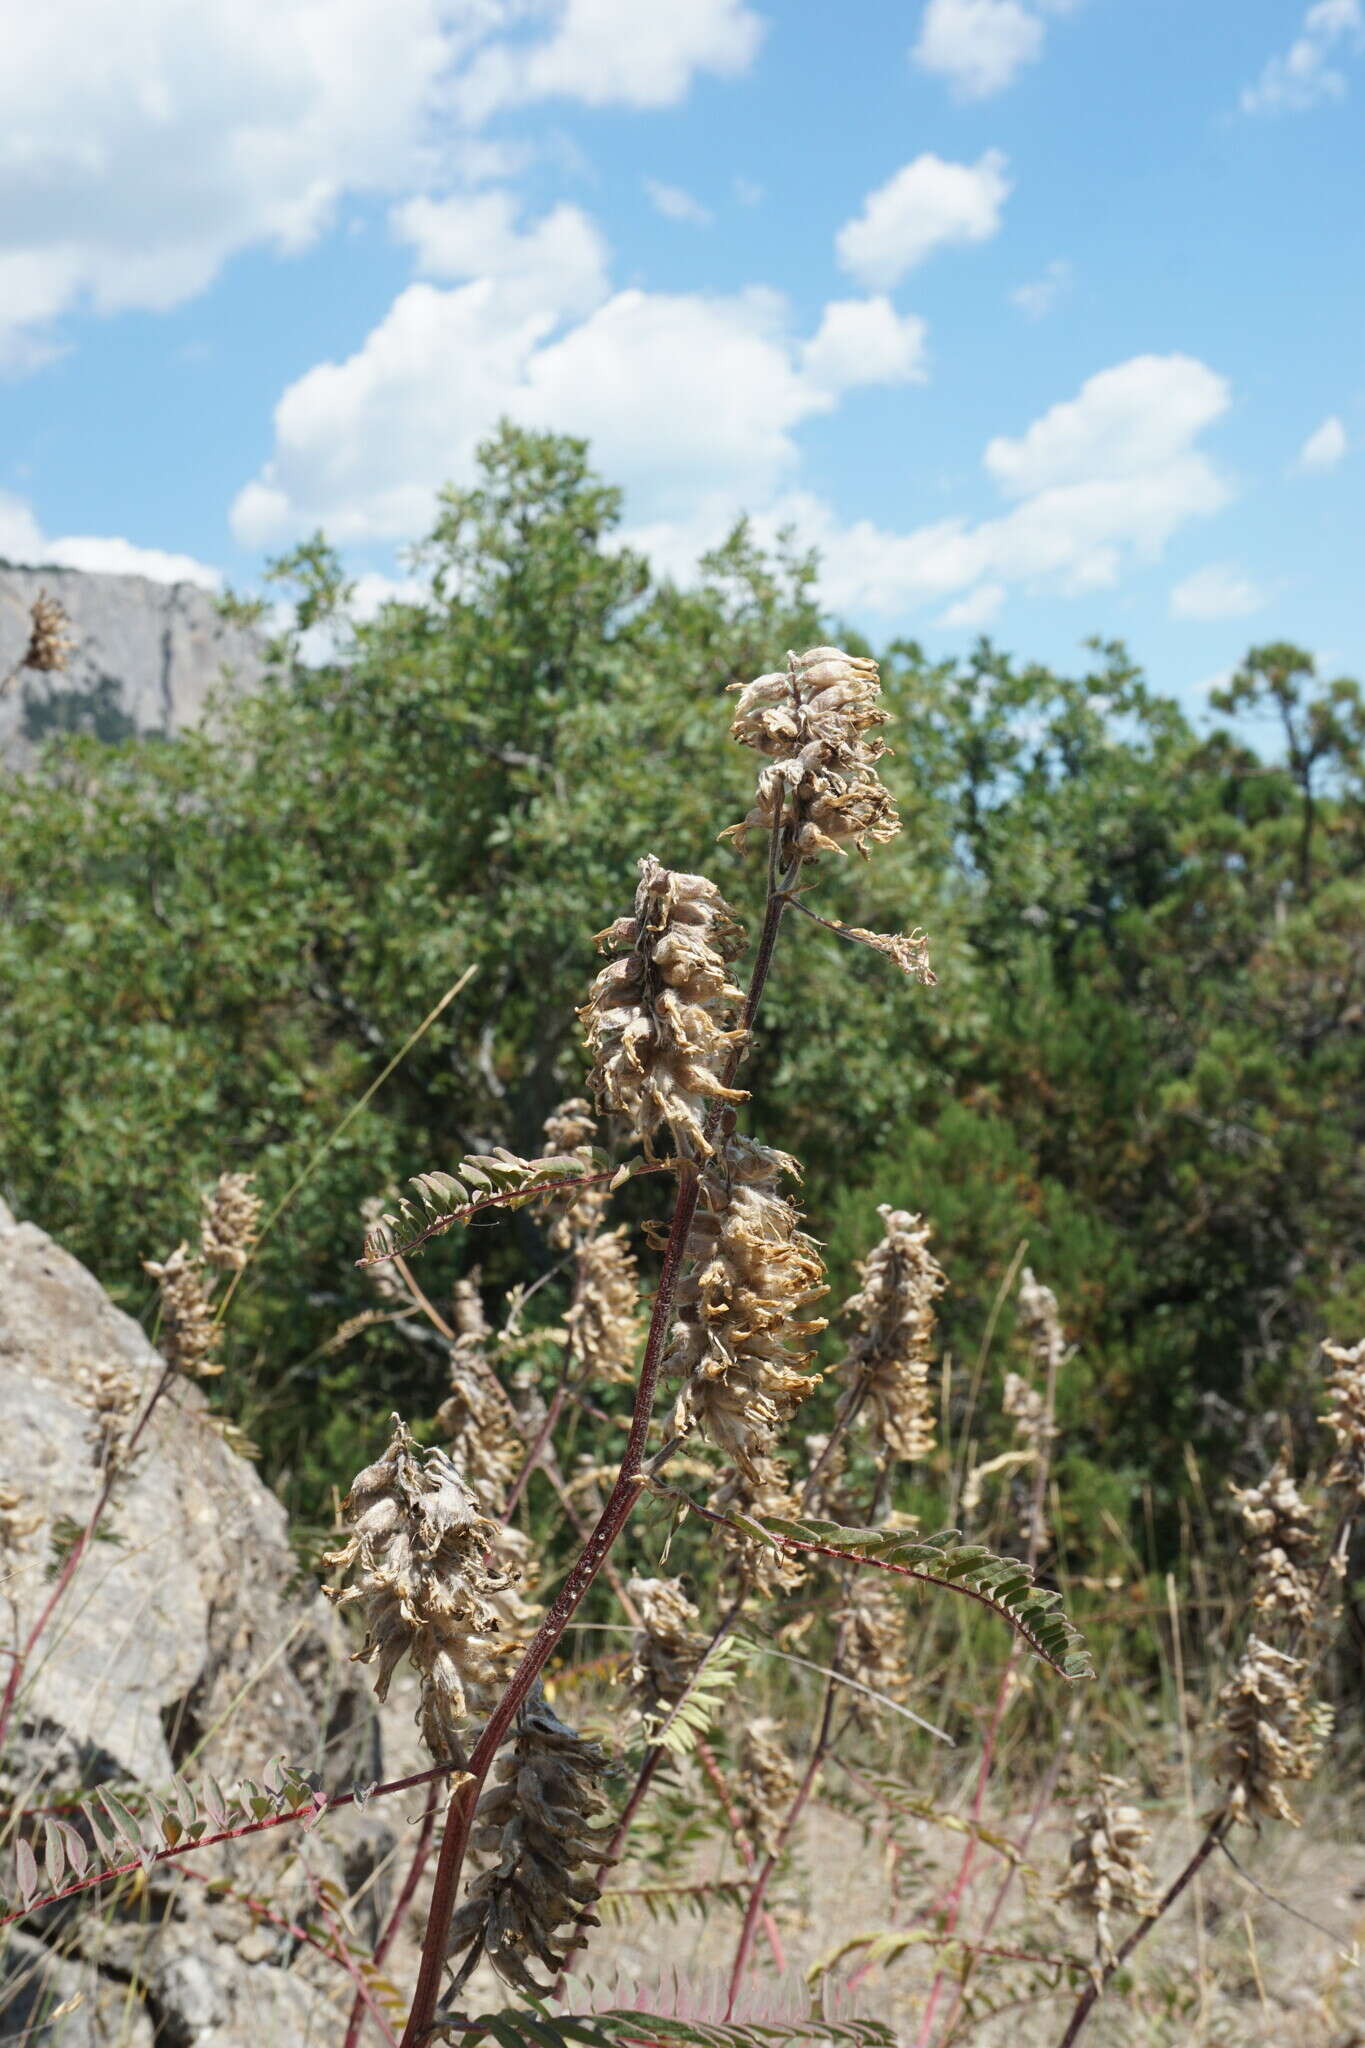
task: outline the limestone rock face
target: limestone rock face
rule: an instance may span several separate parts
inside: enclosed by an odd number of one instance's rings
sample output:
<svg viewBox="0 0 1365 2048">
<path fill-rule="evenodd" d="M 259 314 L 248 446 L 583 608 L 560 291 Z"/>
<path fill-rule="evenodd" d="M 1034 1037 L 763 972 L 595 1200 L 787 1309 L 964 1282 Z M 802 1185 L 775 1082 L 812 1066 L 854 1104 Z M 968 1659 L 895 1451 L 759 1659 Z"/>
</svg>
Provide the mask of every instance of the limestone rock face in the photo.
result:
<svg viewBox="0 0 1365 2048">
<path fill-rule="evenodd" d="M 334 1791 L 380 1776 L 378 1733 L 369 1697 L 336 1621 L 289 1550 L 283 1507 L 215 1429 L 202 1390 L 176 1379 L 163 1397 L 132 1464 L 120 1475 L 101 1530 L 34 1651 L 0 1760 L 0 1808 L 60 1806 L 99 1784 L 164 1792 L 177 1771 L 194 1785 L 209 1771 L 226 1788 L 282 1755 Z M 92 1898 L 29 1917 L 0 1964 L 0 2039 L 31 2025 L 77 1989 L 85 1994 L 60 2039 L 259 2048 L 272 2042 L 339 2039 L 352 1988 L 349 1979 L 239 1904 L 166 1866 L 155 1866 L 141 1900 Z M 84 1528 L 101 1485 L 101 1432 L 131 1422 L 162 1374 L 162 1362 L 138 1325 L 114 1306 L 92 1275 L 33 1224 L 18 1223 L 0 1203 L 0 1560 L 9 1613 L 0 1612 L 2 1647 L 23 1643 L 52 1587 L 54 1563 L 73 1529 Z M 343 1812 L 309 1833 L 290 1827 L 193 1858 L 196 1868 L 272 1905 L 287 1918 L 310 1919 L 318 1876 L 353 1894 L 386 1855 L 394 1839 L 378 1813 Z M 386 1884 L 370 1883 L 352 1917 L 363 1941 L 381 1910 Z M 126 1404 L 110 1421 L 109 1389 Z M 10 1890 L 8 1846 L 0 1889 Z"/>
<path fill-rule="evenodd" d="M 90 573 L 75 570 L 0 567 L 0 678 L 11 676 L 28 643 L 30 607 L 41 591 L 60 603 L 71 621 L 69 636 L 76 642 L 66 671 L 45 674 L 22 669 L 0 694 L 0 760 L 22 768 L 44 738 L 63 732 L 87 732 L 112 741 L 136 733 L 174 733 L 204 721 L 210 693 L 219 689 L 249 690 L 257 686 L 264 670 L 264 642 L 257 632 L 221 618 L 210 593 L 191 583 L 162 584 L 140 576 Z"/>
</svg>

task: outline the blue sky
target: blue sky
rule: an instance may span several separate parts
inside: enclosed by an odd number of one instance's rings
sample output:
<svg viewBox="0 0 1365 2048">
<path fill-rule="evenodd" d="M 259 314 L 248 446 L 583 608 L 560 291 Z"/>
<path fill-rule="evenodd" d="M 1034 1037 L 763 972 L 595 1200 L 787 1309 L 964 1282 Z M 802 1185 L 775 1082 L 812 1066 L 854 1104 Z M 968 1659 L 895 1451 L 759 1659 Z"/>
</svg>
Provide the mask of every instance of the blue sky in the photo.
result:
<svg viewBox="0 0 1365 2048">
<path fill-rule="evenodd" d="M 981 629 L 1023 656 L 1072 665 L 1087 633 L 1123 636 L 1155 681 L 1194 708 L 1252 640 L 1294 638 L 1330 669 L 1365 670 L 1360 517 L 1365 501 L 1365 8 L 1360 0 L 870 0 L 842 8 L 791 0 L 309 0 L 54 0 L 10 30 L 0 114 L 0 555 L 254 584 L 265 558 L 321 524 L 342 545 L 370 603 L 400 579 L 442 481 L 469 478 L 474 446 L 500 414 L 591 436 L 603 470 L 626 487 L 628 534 L 680 577 L 740 511 L 821 547 L 828 602 L 874 638 L 913 632 L 937 655 L 966 648 Z"/>
</svg>

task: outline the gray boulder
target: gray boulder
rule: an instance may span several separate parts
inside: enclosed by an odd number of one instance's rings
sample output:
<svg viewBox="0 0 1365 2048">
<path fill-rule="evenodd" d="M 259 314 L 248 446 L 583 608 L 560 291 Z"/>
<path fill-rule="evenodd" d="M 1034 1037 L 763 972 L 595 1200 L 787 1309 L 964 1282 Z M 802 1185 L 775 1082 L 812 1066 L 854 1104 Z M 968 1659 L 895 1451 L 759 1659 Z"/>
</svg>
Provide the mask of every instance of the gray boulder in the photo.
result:
<svg viewBox="0 0 1365 2048">
<path fill-rule="evenodd" d="M 217 1428 L 200 1387 L 173 1380 L 136 1455 L 118 1479 L 102 1528 L 38 1643 L 0 1759 L 2 1808 L 65 1808 L 96 1785 L 166 1791 L 176 1771 L 196 1785 L 208 1771 L 226 1788 L 283 1756 L 334 1791 L 381 1776 L 378 1729 L 363 1674 L 351 1665 L 338 1621 L 292 1555 L 282 1506 Z M 309 1832 L 291 1826 L 193 1857 L 197 1880 L 166 1864 L 114 1897 L 98 1893 L 28 1916 L 0 1965 L 0 2040 L 35 2025 L 55 2004 L 81 1993 L 60 2040 L 258 2048 L 274 2042 L 335 2042 L 353 1987 L 345 1974 L 247 1903 L 252 1898 L 295 1925 L 314 1918 L 319 1883 L 356 1902 L 347 1910 L 361 1949 L 371 1942 L 384 1910 L 392 1833 L 379 1811 L 344 1810 Z M 92 1275 L 33 1224 L 18 1223 L 0 1202 L 0 1555 L 8 1609 L 2 1646 L 22 1644 L 51 1592 L 56 1561 L 92 1511 L 111 1434 L 126 1429 L 162 1373 L 162 1362 L 138 1325 L 113 1305 Z M 0 1889 L 11 1892 L 12 1846 L 4 1846 Z M 231 1890 L 211 1893 L 202 1877 L 222 1879 Z"/>
</svg>

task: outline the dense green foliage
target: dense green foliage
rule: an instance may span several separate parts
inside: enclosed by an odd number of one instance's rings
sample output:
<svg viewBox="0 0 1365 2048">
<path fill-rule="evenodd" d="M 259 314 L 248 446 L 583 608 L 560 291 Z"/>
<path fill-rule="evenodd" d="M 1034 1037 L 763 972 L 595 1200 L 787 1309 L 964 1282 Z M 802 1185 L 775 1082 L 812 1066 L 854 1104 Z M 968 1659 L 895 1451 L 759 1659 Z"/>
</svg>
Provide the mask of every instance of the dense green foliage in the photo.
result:
<svg viewBox="0 0 1365 2048">
<path fill-rule="evenodd" d="M 741 528 L 687 592 L 660 583 L 612 538 L 619 500 L 590 473 L 582 444 L 506 431 L 486 450 L 479 488 L 449 496 L 423 557 L 428 594 L 351 627 L 340 572 L 320 539 L 279 567 L 298 589 L 297 622 L 265 691 L 226 708 L 218 731 L 168 743 L 68 741 L 0 789 L 0 1191 L 92 1265 L 136 1313 L 150 1298 L 139 1267 L 193 1229 L 197 1189 L 222 1168 L 255 1168 L 269 1208 L 462 969 L 475 977 L 340 1138 L 269 1238 L 233 1305 L 236 1399 L 273 1472 L 305 1503 L 348 1474 L 391 1405 L 429 1414 L 440 1394 L 427 1352 L 381 1324 L 337 1350 L 328 1341 L 372 1296 L 354 1266 L 363 1198 L 496 1142 L 532 1152 L 552 1103 L 582 1086 L 575 1009 L 594 965 L 591 937 L 626 905 L 639 852 L 707 871 L 745 912 L 761 897 L 760 852 L 743 861 L 715 836 L 746 809 L 754 761 L 727 742 L 727 688 L 836 630 L 817 612 L 809 561 L 764 558 Z M 957 1357 L 975 1351 L 998 1281 L 1023 1237 L 1083 1353 L 1064 1395 L 1073 1494 L 1128 1513 L 1149 1481 L 1161 1515 L 1190 1440 L 1257 1471 L 1272 1409 L 1305 1418 L 1317 1338 L 1358 1335 L 1365 1298 L 1360 1222 L 1365 1121 L 1365 707 L 1354 683 L 1319 684 L 1307 657 L 1284 645 L 1254 651 L 1221 702 L 1229 727 L 1202 737 L 1107 644 L 1075 680 L 1014 663 L 983 642 L 967 662 L 934 667 L 908 642 L 881 651 L 896 754 L 884 767 L 907 824 L 895 845 L 821 885 L 824 910 L 882 930 L 928 927 L 939 987 L 913 990 L 881 959 L 790 919 L 752 1073 L 766 1134 L 804 1159 L 812 1227 L 829 1241 L 837 1299 L 886 1199 L 928 1213 L 952 1284 L 944 1330 Z M 433 1291 L 478 1256 L 491 1286 L 544 1256 L 536 1231 L 515 1225 L 442 1239 L 422 1269 Z M 1269 711 L 1280 722 L 1264 751 L 1249 742 Z"/>
</svg>

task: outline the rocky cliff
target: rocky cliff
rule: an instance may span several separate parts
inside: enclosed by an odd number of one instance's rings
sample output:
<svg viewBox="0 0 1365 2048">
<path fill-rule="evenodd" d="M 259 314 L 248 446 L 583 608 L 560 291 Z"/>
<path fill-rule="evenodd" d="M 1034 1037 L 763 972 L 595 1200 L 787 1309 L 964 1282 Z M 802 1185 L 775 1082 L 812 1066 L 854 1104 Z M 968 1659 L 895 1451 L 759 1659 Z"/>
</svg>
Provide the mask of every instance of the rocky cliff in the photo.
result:
<svg viewBox="0 0 1365 2048">
<path fill-rule="evenodd" d="M 222 686 L 243 691 L 255 687 L 263 671 L 263 637 L 221 616 L 210 593 L 190 583 L 162 584 L 138 576 L 0 566 L 0 678 L 13 677 L 0 695 L 0 760 L 22 767 L 42 740 L 56 732 L 88 732 L 111 741 L 135 733 L 173 733 L 202 721 L 210 694 Z M 27 646 L 31 605 L 42 591 L 61 604 L 68 617 L 74 645 L 66 671 L 45 674 L 26 669 L 13 674 Z"/>
</svg>

